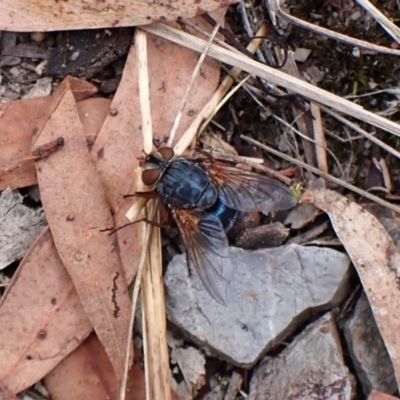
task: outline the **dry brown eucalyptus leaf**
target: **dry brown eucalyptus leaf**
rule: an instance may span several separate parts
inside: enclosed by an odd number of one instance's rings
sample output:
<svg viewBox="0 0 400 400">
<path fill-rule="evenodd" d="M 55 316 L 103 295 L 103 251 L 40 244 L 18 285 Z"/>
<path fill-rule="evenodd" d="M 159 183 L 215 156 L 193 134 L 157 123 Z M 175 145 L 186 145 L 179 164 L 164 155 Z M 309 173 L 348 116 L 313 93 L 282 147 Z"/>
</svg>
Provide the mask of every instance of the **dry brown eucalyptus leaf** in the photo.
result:
<svg viewBox="0 0 400 400">
<path fill-rule="evenodd" d="M 86 315 L 71 280 L 58 255 L 48 227 L 33 244 L 24 258 L 0 302 L 0 325 L 8 328 L 0 331 L 1 354 L 0 359 L 0 368 L 1 394 L 8 390 L 14 393 L 20 392 L 38 381 L 84 340 L 93 328 Z M 53 111 L 68 88 L 73 90 L 78 101 L 79 115 L 85 119 L 84 127 L 88 136 L 95 130 L 99 130 L 102 123 L 96 116 L 103 106 L 104 99 L 90 99 L 81 101 L 96 90 L 91 84 L 67 77 L 59 86 L 55 94 L 50 97 L 46 108 L 36 112 L 37 116 L 36 126 L 42 127 Z M 32 140 L 31 130 L 36 124 L 32 119 L 25 127 L 21 124 L 23 133 Z M 7 105 L 20 104 L 27 101 L 16 101 Z"/>
<path fill-rule="evenodd" d="M 354 264 L 359 275 L 373 312 L 374 317 L 392 361 L 397 381 L 400 382 L 400 323 L 398 312 L 400 304 L 400 291 L 398 282 L 400 278 L 400 254 L 392 239 L 377 219 L 367 211 L 334 191 L 321 189 L 305 191 L 299 202 L 314 205 L 328 214 L 336 233 Z"/>
<path fill-rule="evenodd" d="M 76 288 L 85 310 L 111 361 L 118 376 L 122 373 L 128 329 L 130 304 L 125 277 L 115 241 L 105 229 L 113 227 L 113 220 L 98 176 L 90 157 L 83 130 L 79 118 L 72 92 L 67 90 L 53 113 L 49 119 L 35 144 L 35 148 L 53 142 L 62 134 L 64 145 L 47 158 L 36 162 L 37 173 L 42 202 L 54 241 L 59 255 L 70 275 Z"/>
<path fill-rule="evenodd" d="M 55 367 L 60 361 L 80 344 L 91 332 L 92 326 L 83 309 L 81 303 L 67 271 L 64 267 L 55 248 L 49 229 L 46 229 L 33 244 L 18 269 L 0 302 L 0 324 L 7 329 L 0 329 L 1 356 L 0 361 L 0 399 L 6 390 L 16 394 L 34 384 Z"/>
<path fill-rule="evenodd" d="M 64 86 L 60 86 L 53 96 L 40 97 L 32 99 L 17 100 L 9 103 L 0 104 L 0 190 L 4 190 L 6 187 L 17 188 L 33 185 L 37 183 L 36 173 L 33 160 L 30 160 L 32 140 L 35 134 L 42 130 L 44 124 L 51 113 L 57 104 L 56 98 L 62 95 L 65 86 L 64 82 Z M 79 101 L 86 99 L 96 93 L 97 89 L 89 83 L 68 76 L 65 82 L 69 82 L 69 84 L 74 93 L 75 98 Z M 101 111 L 101 104 L 98 103 L 92 107 L 85 107 L 82 113 L 88 112 L 96 107 Z M 86 121 L 90 124 L 94 124 L 94 118 L 92 117 Z M 93 111 L 91 111 L 91 116 L 93 116 Z M 100 129 L 101 123 L 97 130 Z"/>
<path fill-rule="evenodd" d="M 93 332 L 84 343 L 67 357 L 50 372 L 44 379 L 47 388 L 53 400 L 70 400 L 105 399 L 114 400 L 118 399 L 119 384 L 103 346 Z M 134 364 L 129 372 L 127 388 L 126 400 L 145 400 L 145 384 L 144 373 L 141 368 L 141 355 L 140 351 L 135 350 Z"/>
<path fill-rule="evenodd" d="M 399 398 L 376 390 L 372 390 L 368 398 L 368 400 L 399 400 Z"/>
<path fill-rule="evenodd" d="M 237 2 L 237 0 L 180 0 L 173 3 L 120 0 L 104 0 L 100 1 L 88 0 L 73 0 L 65 1 L 43 0 L 39 1 L 21 0 L 3 0 L 1 5 L 0 22 L 0 30 L 17 31 L 48 31 L 57 30 L 80 29 L 132 26 L 148 24 L 155 22 L 175 21 L 178 17 L 188 18 L 221 8 Z"/>
</svg>

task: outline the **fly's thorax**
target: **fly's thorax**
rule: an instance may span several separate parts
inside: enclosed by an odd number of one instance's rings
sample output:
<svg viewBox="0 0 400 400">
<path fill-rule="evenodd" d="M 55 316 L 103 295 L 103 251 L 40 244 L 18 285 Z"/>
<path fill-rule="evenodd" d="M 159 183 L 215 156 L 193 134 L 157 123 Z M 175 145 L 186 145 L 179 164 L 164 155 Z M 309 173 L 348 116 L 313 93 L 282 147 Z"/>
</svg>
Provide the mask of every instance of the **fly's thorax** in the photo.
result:
<svg viewBox="0 0 400 400">
<path fill-rule="evenodd" d="M 212 183 L 208 175 L 198 164 L 183 157 L 178 157 L 168 165 L 157 185 L 157 190 L 164 203 L 173 206 L 185 209 L 199 208 L 204 210 L 212 206 L 217 200 L 217 192 L 216 188 Z"/>
</svg>

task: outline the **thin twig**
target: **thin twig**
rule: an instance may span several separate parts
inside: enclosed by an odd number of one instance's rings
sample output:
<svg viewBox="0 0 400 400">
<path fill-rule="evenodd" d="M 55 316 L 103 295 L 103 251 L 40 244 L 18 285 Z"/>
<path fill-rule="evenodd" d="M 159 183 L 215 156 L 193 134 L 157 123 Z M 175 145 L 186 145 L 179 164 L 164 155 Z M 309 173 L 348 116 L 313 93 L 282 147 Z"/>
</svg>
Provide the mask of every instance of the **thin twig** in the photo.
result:
<svg viewBox="0 0 400 400">
<path fill-rule="evenodd" d="M 372 16 L 382 27 L 384 29 L 391 35 L 393 39 L 400 43 L 400 29 L 375 7 L 370 1 L 366 0 L 356 0 L 356 2 L 368 12 L 372 15 Z"/>
<path fill-rule="evenodd" d="M 211 97 L 200 113 L 196 117 L 195 119 L 176 145 L 174 149 L 176 154 L 182 154 L 189 147 L 193 140 L 197 135 L 198 130 L 203 121 L 212 113 L 214 109 L 230 88 L 234 82 L 234 77 L 238 77 L 242 70 L 238 68 L 233 68 L 231 71 L 231 76 L 226 76 L 221 83 L 218 89 Z M 262 39 L 253 39 L 249 44 L 247 48 L 250 52 L 254 53 L 262 42 Z M 257 33 L 260 37 L 266 34 L 266 25 L 263 24 Z"/>
<path fill-rule="evenodd" d="M 315 148 L 316 155 L 318 168 L 324 172 L 328 174 L 328 165 L 326 151 L 326 142 L 324 132 L 322 125 L 322 122 L 320 109 L 315 103 L 311 103 L 311 111 L 313 118 L 313 124 L 314 138 L 317 145 Z"/>
<path fill-rule="evenodd" d="M 142 121 L 143 148 L 146 153 L 150 153 L 153 147 L 152 132 L 152 125 L 150 107 L 149 77 L 148 73 L 147 54 L 147 37 L 146 33 L 140 29 L 136 29 L 135 36 L 135 43 L 137 54 L 138 75 L 139 95 L 140 108 Z"/>
<path fill-rule="evenodd" d="M 251 76 L 249 74 L 248 76 L 241 80 L 233 89 L 229 91 L 226 95 L 219 103 L 216 107 L 213 112 L 208 118 L 201 126 L 198 133 L 200 135 L 204 130 L 211 120 L 216 114 L 226 103 L 233 95 L 233 94 L 237 92 Z"/>
<path fill-rule="evenodd" d="M 366 110 L 360 106 L 299 79 L 290 76 L 276 69 L 269 67 L 240 54 L 235 53 L 216 45 L 212 44 L 209 51 L 209 55 L 223 62 L 230 64 L 257 76 L 276 85 L 280 85 L 292 90 L 305 97 L 347 114 L 376 126 L 395 135 L 400 137 L 400 126 L 396 123 Z M 147 31 L 179 44 L 197 51 L 203 51 L 205 43 L 203 40 L 186 33 L 162 24 L 145 25 L 141 28 Z"/>
<path fill-rule="evenodd" d="M 385 150 L 389 153 L 400 159 L 400 152 L 399 152 L 388 145 L 373 135 L 369 133 L 353 122 L 350 121 L 339 114 L 325 107 L 321 107 L 322 110 L 338 120 L 363 136 L 369 140 L 373 143 Z"/>
<path fill-rule="evenodd" d="M 285 160 L 301 167 L 315 174 L 320 176 L 325 179 L 335 183 L 348 189 L 379 204 L 392 210 L 400 214 L 400 207 L 399 207 L 388 202 L 363 190 L 358 188 L 339 179 L 323 172 L 314 167 L 307 164 L 294 158 L 280 152 L 245 135 L 241 135 L 241 139 L 259 147 L 264 150 L 273 154 Z"/>
<path fill-rule="evenodd" d="M 316 33 L 345 43 L 359 48 L 386 54 L 400 56 L 400 51 L 377 45 L 347 36 L 348 35 L 341 34 L 328 29 L 308 22 L 300 19 L 284 12 L 281 8 L 278 0 L 268 0 L 272 11 L 272 17 L 274 20 L 273 13 L 293 24 L 301 27 L 305 29 L 310 30 Z"/>
<path fill-rule="evenodd" d="M 179 110 L 175 119 L 174 124 L 171 130 L 168 141 L 168 146 L 171 146 L 174 140 L 175 135 L 179 125 L 184 109 L 186 106 L 189 96 L 191 90 L 200 70 L 201 65 L 202 65 L 214 38 L 218 32 L 220 26 L 224 18 L 227 9 L 225 9 L 220 18 L 219 21 L 214 28 L 210 37 L 203 51 L 202 52 L 200 57 L 192 74 L 190 81 L 186 89 L 186 91 L 183 97 L 181 106 Z"/>
</svg>

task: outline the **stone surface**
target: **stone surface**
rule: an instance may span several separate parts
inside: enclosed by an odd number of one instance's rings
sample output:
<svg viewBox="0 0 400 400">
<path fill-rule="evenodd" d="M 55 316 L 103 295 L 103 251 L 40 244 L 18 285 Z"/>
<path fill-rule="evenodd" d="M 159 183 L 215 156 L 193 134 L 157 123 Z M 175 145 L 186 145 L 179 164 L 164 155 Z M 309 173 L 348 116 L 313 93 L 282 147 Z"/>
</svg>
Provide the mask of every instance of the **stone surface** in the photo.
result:
<svg viewBox="0 0 400 400">
<path fill-rule="evenodd" d="M 23 198 L 18 191 L 13 191 L 7 188 L 0 196 L 0 269 L 4 268 L 13 262 L 23 257 L 33 242 L 45 227 L 46 223 L 43 210 L 38 210 L 27 207 L 23 203 Z"/>
<path fill-rule="evenodd" d="M 191 397 L 189 398 L 194 398 L 197 394 L 199 389 L 205 384 L 205 377 L 206 373 L 205 368 L 206 361 L 204 356 L 201 351 L 191 346 L 186 347 L 178 347 L 171 350 L 171 363 L 178 365 L 183 377 Z"/>
<path fill-rule="evenodd" d="M 243 382 L 243 378 L 242 377 L 238 372 L 234 371 L 233 371 L 229 381 L 229 385 L 228 385 L 224 400 L 235 400 L 239 391 L 241 388 Z"/>
<path fill-rule="evenodd" d="M 165 274 L 167 317 L 190 338 L 212 354 L 240 366 L 250 367 L 279 340 L 292 331 L 308 317 L 310 312 L 329 308 L 338 304 L 343 298 L 347 289 L 350 260 L 346 255 L 332 249 L 292 245 L 277 248 L 249 251 L 237 248 L 230 248 L 230 254 L 235 270 L 234 278 L 228 289 L 227 306 L 220 305 L 209 296 L 194 270 L 189 277 L 185 254 L 174 257 Z"/>
<path fill-rule="evenodd" d="M 294 57 L 297 62 L 305 62 L 309 56 L 311 52 L 311 50 L 306 48 L 296 48 L 295 50 Z"/>
<path fill-rule="evenodd" d="M 35 85 L 31 88 L 27 94 L 23 96 L 24 99 L 40 97 L 45 96 L 47 96 L 51 94 L 52 86 L 52 78 L 46 77 L 45 78 L 41 78 L 36 81 Z"/>
<path fill-rule="evenodd" d="M 308 326 L 304 332 L 300 335 L 277 357 L 266 357 L 255 370 L 251 380 L 248 400 L 333 400 L 351 400 L 355 394 L 354 389 L 354 379 L 344 364 L 340 342 L 335 325 L 329 313 L 314 323 Z"/>
<path fill-rule="evenodd" d="M 250 249 L 271 248 L 279 246 L 286 240 L 289 235 L 290 230 L 283 225 L 283 224 L 279 222 L 274 223 L 266 224 L 259 226 L 245 229 L 238 237 L 236 241 L 236 246 L 246 249 Z"/>
<path fill-rule="evenodd" d="M 364 393 L 367 397 L 373 388 L 391 394 L 395 394 L 397 390 L 394 372 L 392 364 L 380 334 L 367 299 L 364 292 L 357 303 L 353 313 L 347 320 L 344 325 L 344 332 L 350 356 Z"/>
</svg>

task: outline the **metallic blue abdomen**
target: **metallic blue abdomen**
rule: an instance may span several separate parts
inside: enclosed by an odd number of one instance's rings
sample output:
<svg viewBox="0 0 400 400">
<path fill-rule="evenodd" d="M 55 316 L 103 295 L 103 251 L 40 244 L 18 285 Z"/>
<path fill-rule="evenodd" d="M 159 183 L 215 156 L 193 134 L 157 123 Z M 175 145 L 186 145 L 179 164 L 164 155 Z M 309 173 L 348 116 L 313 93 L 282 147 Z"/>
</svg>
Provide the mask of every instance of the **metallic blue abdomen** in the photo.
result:
<svg viewBox="0 0 400 400">
<path fill-rule="evenodd" d="M 213 206 L 206 210 L 209 213 L 214 215 L 220 219 L 224 228 L 225 232 L 228 232 L 235 222 L 237 218 L 238 211 L 235 210 L 230 208 L 225 205 L 218 199 L 217 200 Z"/>
</svg>

